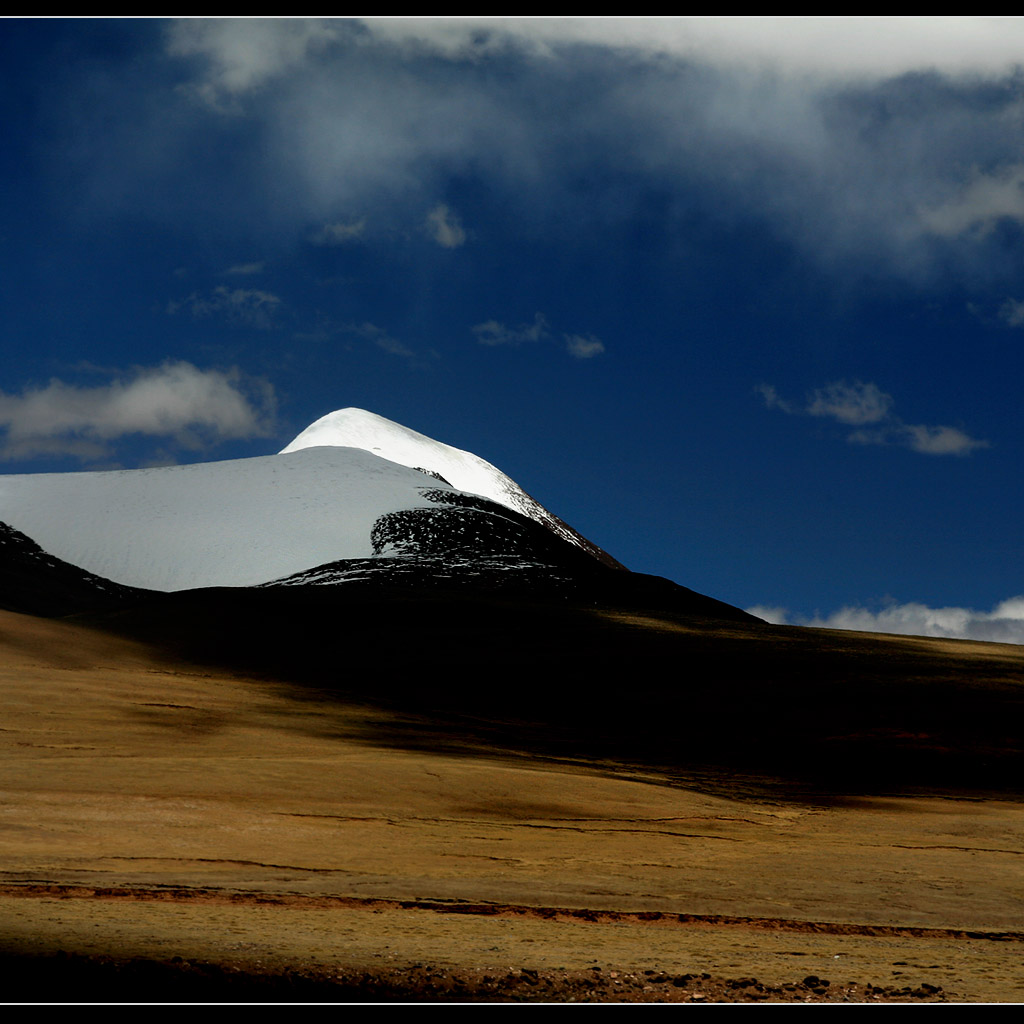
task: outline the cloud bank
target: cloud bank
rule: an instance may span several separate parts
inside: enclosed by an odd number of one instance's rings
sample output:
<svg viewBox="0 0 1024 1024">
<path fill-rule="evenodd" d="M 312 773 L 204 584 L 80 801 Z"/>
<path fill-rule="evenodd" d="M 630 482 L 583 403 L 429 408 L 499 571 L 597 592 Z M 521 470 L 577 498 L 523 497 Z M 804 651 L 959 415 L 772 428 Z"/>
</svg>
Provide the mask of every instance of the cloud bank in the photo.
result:
<svg viewBox="0 0 1024 1024">
<path fill-rule="evenodd" d="M 168 51 L 178 57 L 206 58 L 198 86 L 207 101 L 264 87 L 268 81 L 303 63 L 308 56 L 345 40 L 381 44 L 414 53 L 431 53 L 452 60 L 475 60 L 516 50 L 547 59 L 566 47 L 587 46 L 647 56 L 702 61 L 720 65 L 782 70 L 795 74 L 814 74 L 826 78 L 888 78 L 919 70 L 959 76 L 1002 76 L 1020 66 L 1024 27 L 1015 17 L 775 17 L 676 17 L 544 18 L 512 17 L 309 19 L 180 20 L 168 32 Z"/>
<path fill-rule="evenodd" d="M 179 97 L 220 117 L 170 121 L 153 113 L 152 133 L 187 152 L 198 140 L 173 138 L 177 129 L 256 140 L 230 171 L 231 190 L 274 199 L 267 209 L 307 235 L 311 224 L 341 223 L 352 208 L 402 218 L 407 229 L 422 217 L 422 204 L 455 178 L 483 178 L 530 221 L 574 204 L 566 223 L 602 225 L 609 218 L 631 216 L 620 202 L 623 176 L 657 191 L 702 192 L 693 202 L 709 216 L 756 218 L 829 265 L 842 258 L 882 260 L 910 276 L 941 272 L 954 246 L 958 260 L 985 261 L 993 274 L 1001 265 L 987 246 L 998 224 L 1024 227 L 1024 169 L 1016 142 L 1024 101 L 1018 70 L 1024 50 L 1024 21 L 1014 18 L 701 18 L 186 19 L 168 24 L 163 53 L 180 75 Z M 427 227 L 439 245 L 455 249 L 467 240 L 457 217 L 443 204 L 432 208 Z M 132 157 L 134 137 L 117 154 L 124 178 L 133 173 L 152 195 Z M 572 188 L 582 175 L 595 184 L 583 202 Z"/>
<path fill-rule="evenodd" d="M 784 607 L 756 606 L 746 610 L 773 623 L 849 630 L 963 639 L 1018 644 L 1024 644 L 1024 595 L 1001 601 L 989 613 L 961 607 L 934 608 L 915 602 L 901 604 L 893 602 L 878 611 L 856 606 L 846 606 L 826 616 L 816 615 L 811 618 L 792 618 Z"/>
<path fill-rule="evenodd" d="M 17 396 L 0 393 L 0 428 L 6 432 L 0 445 L 0 459 L 12 460 L 45 455 L 96 458 L 109 453 L 111 441 L 134 434 L 170 439 L 182 447 L 194 450 L 209 447 L 225 441 L 269 436 L 273 429 L 275 398 L 271 385 L 244 376 L 239 370 L 200 370 L 189 362 L 176 361 L 152 368 L 137 368 L 104 386 L 81 387 L 53 379 L 44 387 L 27 389 Z"/>
<path fill-rule="evenodd" d="M 832 78 L 885 78 L 914 71 L 931 70 L 953 75 L 996 76 L 1008 73 L 1020 65 L 1024 30 L 1018 18 L 1006 17 L 773 17 L 510 18 L 506 17 L 381 19 L 361 19 L 374 38 L 397 45 L 432 51 L 452 59 L 480 58 L 515 46 L 545 58 L 561 47 L 586 45 L 656 57 L 695 59 L 728 66 L 757 67 Z"/>
</svg>

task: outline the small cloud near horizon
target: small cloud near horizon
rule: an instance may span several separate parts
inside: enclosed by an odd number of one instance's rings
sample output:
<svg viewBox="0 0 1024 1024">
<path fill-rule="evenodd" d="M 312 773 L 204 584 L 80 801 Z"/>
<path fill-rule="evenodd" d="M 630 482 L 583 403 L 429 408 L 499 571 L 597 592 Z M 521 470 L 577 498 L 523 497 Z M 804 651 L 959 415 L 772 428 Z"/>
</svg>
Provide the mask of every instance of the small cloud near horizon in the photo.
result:
<svg viewBox="0 0 1024 1024">
<path fill-rule="evenodd" d="M 1024 644 L 1024 594 L 1001 601 L 989 612 L 959 607 L 934 608 L 918 602 L 899 603 L 891 601 L 878 611 L 851 605 L 846 606 L 826 616 L 816 613 L 813 617 L 793 616 L 782 606 L 754 605 L 746 611 L 773 624 L 955 639 L 968 639 L 990 642 Z"/>
</svg>

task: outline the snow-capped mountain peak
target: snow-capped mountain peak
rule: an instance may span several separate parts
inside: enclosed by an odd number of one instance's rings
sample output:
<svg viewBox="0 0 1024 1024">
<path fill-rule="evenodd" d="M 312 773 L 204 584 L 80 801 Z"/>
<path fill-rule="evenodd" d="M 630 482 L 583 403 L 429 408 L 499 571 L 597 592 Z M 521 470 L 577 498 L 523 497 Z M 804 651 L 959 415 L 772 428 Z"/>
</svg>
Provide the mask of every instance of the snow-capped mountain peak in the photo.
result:
<svg viewBox="0 0 1024 1024">
<path fill-rule="evenodd" d="M 610 565 L 615 563 L 530 498 L 515 483 L 486 461 L 362 410 L 345 409 L 318 420 L 280 454 L 220 462 L 118 471 L 0 476 L 0 521 L 21 532 L 49 555 L 96 576 L 132 587 L 169 591 L 212 586 L 253 586 L 341 560 L 402 556 L 472 559 L 496 554 L 534 561 L 541 556 L 565 561 L 556 551 L 564 540 Z M 533 537 L 497 506 L 504 506 L 536 524 Z"/>
<path fill-rule="evenodd" d="M 482 496 L 539 522 L 558 536 L 584 550 L 605 564 L 620 568 L 619 563 L 548 511 L 498 468 L 478 456 L 439 441 L 373 413 L 357 408 L 344 408 L 321 417 L 300 433 L 280 454 L 286 454 L 313 447 L 346 447 L 362 449 L 394 463 L 438 476 L 459 490 Z"/>
<path fill-rule="evenodd" d="M 480 495 L 521 512 L 516 502 L 524 492 L 517 484 L 494 466 L 476 455 L 445 444 L 376 414 L 357 408 L 344 408 L 321 417 L 304 430 L 279 453 L 285 454 L 313 447 L 346 447 L 359 448 L 403 466 L 425 470 L 438 474 L 457 489 Z"/>
<path fill-rule="evenodd" d="M 47 474 L 0 474 L 0 608 L 49 616 L 155 599 L 150 592 L 232 587 L 293 594 L 296 588 L 342 587 L 386 596 L 397 593 L 523 596 L 532 601 L 659 604 L 717 618 L 750 620 L 750 615 L 660 578 L 631 573 L 542 507 L 502 472 L 484 460 L 363 410 L 343 409 L 319 419 L 279 454 L 226 461 L 130 470 Z"/>
</svg>

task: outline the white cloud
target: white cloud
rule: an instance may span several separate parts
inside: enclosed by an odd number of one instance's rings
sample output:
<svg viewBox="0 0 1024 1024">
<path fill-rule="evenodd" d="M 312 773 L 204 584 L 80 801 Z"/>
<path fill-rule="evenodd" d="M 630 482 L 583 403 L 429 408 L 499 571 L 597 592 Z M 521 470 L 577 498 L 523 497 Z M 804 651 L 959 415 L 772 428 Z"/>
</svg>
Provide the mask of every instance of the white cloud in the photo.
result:
<svg viewBox="0 0 1024 1024">
<path fill-rule="evenodd" d="M 658 57 L 697 59 L 723 65 L 787 71 L 797 75 L 814 74 L 831 79 L 853 77 L 876 78 L 930 70 L 955 75 L 1003 75 L 1019 66 L 1024 45 L 1024 26 L 1018 18 L 970 17 L 741 17 L 477 18 L 361 19 L 376 39 L 396 45 L 426 49 L 451 59 L 477 59 L 518 45 L 540 58 L 553 56 L 559 48 L 582 44 Z"/>
<path fill-rule="evenodd" d="M 237 276 L 247 276 L 262 273 L 265 268 L 265 263 L 261 261 L 239 264 L 235 264 L 227 269 L 226 274 Z"/>
<path fill-rule="evenodd" d="M 905 424 L 894 417 L 881 428 L 871 430 L 863 429 L 852 432 L 847 439 L 852 443 L 862 444 L 897 445 L 923 454 L 965 456 L 976 449 L 990 447 L 989 442 L 972 438 L 963 431 L 953 427 Z"/>
<path fill-rule="evenodd" d="M 461 61 L 471 61 L 517 49 L 539 59 L 552 58 L 569 47 L 584 45 L 648 57 L 703 61 L 727 67 L 753 68 L 835 79 L 861 78 L 874 79 L 929 71 L 958 76 L 1000 76 L 1019 67 L 1024 41 L 1024 25 L 1015 17 L 702 17 L 487 17 L 363 18 L 351 23 L 335 19 L 182 19 L 169 24 L 167 47 L 171 55 L 202 60 L 201 94 L 210 101 L 256 89 L 317 53 L 347 41 L 363 46 L 374 44 Z"/>
<path fill-rule="evenodd" d="M 438 245 L 445 248 L 456 248 L 462 246 L 466 241 L 467 236 L 457 215 L 445 204 L 441 203 L 434 207 L 427 215 L 426 222 L 431 235 Z"/>
<path fill-rule="evenodd" d="M 1002 601 L 989 612 L 960 607 L 933 608 L 917 602 L 902 603 L 891 602 L 879 611 L 872 611 L 864 607 L 846 606 L 826 616 L 816 615 L 810 618 L 791 618 L 785 608 L 758 606 L 747 610 L 773 623 L 871 632 L 966 639 L 1005 643 L 1024 644 L 1024 595 Z"/>
<path fill-rule="evenodd" d="M 570 354 L 579 359 L 588 359 L 605 352 L 605 346 L 599 339 L 592 335 L 565 335 L 566 347 Z"/>
<path fill-rule="evenodd" d="M 300 232 L 356 208 L 395 232 L 460 175 L 483 179 L 529 222 L 587 227 L 630 216 L 614 179 L 694 198 L 712 216 L 754 218 L 829 265 L 893 268 L 915 277 L 950 266 L 950 259 L 984 260 L 987 233 L 1001 217 L 1024 219 L 1019 192 L 1024 171 L 1017 142 L 1024 103 L 1015 75 L 1024 51 L 1024 19 L 984 18 L 458 18 L 330 20 L 185 20 L 169 27 L 166 47 L 202 101 L 244 112 L 262 143 L 232 170 L 229 209 L 244 217 L 247 197 L 266 202 L 269 217 Z M 153 206 L 154 175 L 172 174 L 175 154 L 197 152 L 195 132 L 230 131 L 220 119 L 167 118 L 155 103 L 148 149 L 125 136 L 110 164 L 95 171 L 95 191 L 122 205 L 127 194 Z M 454 247 L 466 242 L 463 226 L 434 210 L 430 231 L 439 244 Z M 166 156 L 154 171 L 141 156 L 159 145 Z M 584 178 L 596 184 L 583 201 L 574 185 Z M 224 187 L 213 170 L 205 195 Z"/>
<path fill-rule="evenodd" d="M 81 387 L 53 379 L 43 388 L 29 388 L 17 395 L 0 394 L 0 427 L 7 432 L 0 446 L 0 458 L 13 459 L 55 454 L 94 458 L 109 451 L 109 442 L 126 435 L 137 434 L 170 438 L 183 447 L 201 448 L 224 441 L 266 436 L 272 431 L 275 397 L 270 384 L 245 377 L 239 370 L 201 370 L 187 362 L 178 361 L 151 368 L 136 368 L 108 385 Z"/>
<path fill-rule="evenodd" d="M 905 423 L 901 428 L 905 439 L 905 445 L 915 451 L 926 454 L 941 455 L 948 454 L 959 455 L 966 454 L 975 449 L 989 447 L 989 442 L 972 438 L 962 431 L 956 428 L 945 426 L 910 425 Z"/>
<path fill-rule="evenodd" d="M 321 50 L 339 37 L 339 28 L 336 22 L 320 19 L 182 19 L 170 23 L 167 30 L 167 51 L 171 56 L 202 59 L 205 71 L 194 85 L 195 91 L 206 102 L 221 109 L 234 97 L 265 85 L 270 80 L 301 64 L 309 54 Z"/>
<path fill-rule="evenodd" d="M 354 222 L 336 222 L 326 224 L 309 238 L 312 244 L 332 246 L 345 244 L 363 235 L 366 225 L 366 220 L 364 218 Z"/>
<path fill-rule="evenodd" d="M 745 609 L 748 613 L 764 620 L 772 624 L 789 624 L 788 617 L 788 610 L 782 606 L 768 605 L 756 605 Z"/>
<path fill-rule="evenodd" d="M 908 424 L 892 412 L 893 399 L 872 383 L 839 381 L 814 390 L 803 408 L 781 399 L 773 386 L 764 384 L 755 387 L 768 408 L 777 408 L 790 415 L 807 415 L 830 418 L 847 426 L 860 427 L 848 434 L 848 442 L 860 444 L 897 445 L 923 454 L 964 456 L 977 449 L 990 446 L 988 441 L 975 439 L 956 427 Z"/>
<path fill-rule="evenodd" d="M 267 330 L 273 326 L 273 316 L 281 305 L 281 298 L 266 291 L 251 289 L 230 289 L 225 286 L 219 286 L 205 296 L 194 292 L 185 300 L 169 302 L 167 312 L 173 315 L 185 307 L 196 317 L 216 315 L 222 316 L 230 322 Z"/>
<path fill-rule="evenodd" d="M 860 425 L 879 422 L 888 416 L 893 400 L 891 396 L 884 393 L 874 384 L 856 381 L 852 384 L 837 382 L 814 391 L 806 410 L 809 415 L 830 417 L 848 425 Z"/>
<path fill-rule="evenodd" d="M 977 174 L 964 185 L 956 197 L 921 213 L 921 220 L 926 230 L 936 235 L 950 237 L 969 233 L 979 236 L 989 233 L 1001 219 L 1024 221 L 1024 164 L 1014 164 L 990 174 Z"/>
</svg>

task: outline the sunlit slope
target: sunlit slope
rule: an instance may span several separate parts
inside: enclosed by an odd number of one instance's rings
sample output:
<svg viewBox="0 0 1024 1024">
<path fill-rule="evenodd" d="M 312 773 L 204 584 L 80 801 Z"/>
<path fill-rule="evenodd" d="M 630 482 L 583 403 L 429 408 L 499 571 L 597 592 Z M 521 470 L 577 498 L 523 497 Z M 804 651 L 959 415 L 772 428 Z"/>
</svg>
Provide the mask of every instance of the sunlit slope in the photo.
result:
<svg viewBox="0 0 1024 1024">
<path fill-rule="evenodd" d="M 318 448 L 288 454 L 191 465 L 108 472 L 0 476 L 0 519 L 28 536 L 53 556 L 120 584 L 169 591 L 208 586 L 249 586 L 288 575 L 336 559 L 372 556 L 371 530 L 378 518 L 390 512 L 435 506 L 422 493 L 424 488 L 451 492 L 450 486 L 361 450 L 346 448 Z"/>
<path fill-rule="evenodd" d="M 34 971 L 43 987 L 13 988 L 20 999 L 48 999 L 46 984 L 79 998 L 68 953 L 178 962 L 199 960 L 260 973 L 294 966 L 368 970 L 412 964 L 478 969 L 503 979 L 510 967 L 716 973 L 782 984 L 816 974 L 841 982 L 940 985 L 964 999 L 1019 999 L 1019 853 L 1024 811 L 1013 801 L 911 797 L 810 800 L 794 790 L 755 791 L 742 779 L 721 771 L 719 793 L 701 776 L 630 770 L 605 759 L 572 758 L 529 756 L 520 737 L 505 746 L 474 743 L 470 722 L 447 722 L 314 688 L 296 689 L 170 658 L 142 645 L 69 624 L 0 612 L 0 688 L 4 713 L 0 742 L 3 788 L 0 954 L 17 954 L 10 985 Z M 135 998 L 180 998 L 146 970 Z M 453 659 L 423 653 L 419 678 L 444 686 L 436 667 Z M 920 928 L 971 930 L 968 935 L 917 935 Z M 901 934 L 871 935 L 870 926 L 895 927 Z M 119 978 L 94 997 L 113 998 Z M 59 951 L 60 961 L 23 959 Z"/>
</svg>

